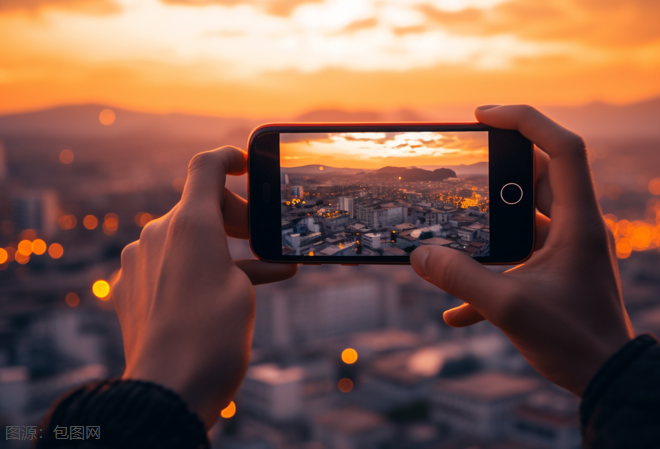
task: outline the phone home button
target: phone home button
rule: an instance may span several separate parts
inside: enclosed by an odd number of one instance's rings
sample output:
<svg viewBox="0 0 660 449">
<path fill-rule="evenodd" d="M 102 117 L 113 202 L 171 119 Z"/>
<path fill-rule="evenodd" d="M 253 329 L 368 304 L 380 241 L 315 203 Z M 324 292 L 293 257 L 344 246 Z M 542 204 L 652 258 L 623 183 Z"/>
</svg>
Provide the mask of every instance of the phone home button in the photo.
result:
<svg viewBox="0 0 660 449">
<path fill-rule="evenodd" d="M 504 202 L 509 205 L 513 205 L 519 203 L 523 196 L 523 190 L 518 184 L 514 183 L 506 183 L 502 188 L 500 194 L 501 197 Z"/>
</svg>

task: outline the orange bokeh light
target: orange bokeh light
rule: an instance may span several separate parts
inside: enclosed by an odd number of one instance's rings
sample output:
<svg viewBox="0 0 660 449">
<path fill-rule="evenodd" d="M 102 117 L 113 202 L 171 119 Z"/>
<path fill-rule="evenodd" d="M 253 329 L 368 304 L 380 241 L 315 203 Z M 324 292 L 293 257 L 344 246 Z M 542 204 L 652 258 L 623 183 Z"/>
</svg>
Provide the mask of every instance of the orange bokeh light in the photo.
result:
<svg viewBox="0 0 660 449">
<path fill-rule="evenodd" d="M 103 230 L 106 235 L 113 235 L 117 231 L 118 227 L 118 216 L 113 213 L 109 213 L 104 217 L 103 226 Z"/>
<path fill-rule="evenodd" d="M 654 195 L 660 195 L 660 178 L 653 178 L 649 183 L 648 187 L 650 192 Z"/>
<path fill-rule="evenodd" d="M 63 253 L 63 248 L 61 244 L 57 243 L 52 243 L 49 248 L 48 252 L 51 258 L 56 259 L 58 259 L 62 257 Z"/>
<path fill-rule="evenodd" d="M 16 248 L 12 246 L 8 246 L 5 250 L 7 253 L 7 262 L 11 262 L 15 261 Z"/>
<path fill-rule="evenodd" d="M 88 215 L 84 217 L 83 221 L 83 225 L 86 229 L 91 230 L 95 229 L 98 225 L 98 219 L 93 215 Z"/>
<path fill-rule="evenodd" d="M 74 153 L 69 149 L 65 149 L 60 152 L 59 157 L 61 163 L 65 164 L 69 164 L 73 162 L 74 158 Z"/>
<path fill-rule="evenodd" d="M 110 292 L 110 286 L 108 282 L 104 280 L 98 280 L 92 285 L 92 290 L 95 296 L 102 300 L 107 300 Z"/>
<path fill-rule="evenodd" d="M 40 239 L 37 239 L 32 242 L 31 247 L 32 245 L 32 252 L 37 255 L 41 255 L 45 253 L 47 249 L 47 245 L 44 240 Z"/>
<path fill-rule="evenodd" d="M 37 234 L 35 230 L 31 229 L 27 229 L 23 231 L 22 231 L 20 235 L 21 240 L 29 240 L 31 241 L 36 239 L 37 238 Z"/>
<path fill-rule="evenodd" d="M 8 257 L 8 253 L 4 248 L 0 248 L 0 264 L 3 264 L 8 261 L 9 255 Z"/>
<path fill-rule="evenodd" d="M 76 293 L 72 292 L 71 292 L 66 295 L 65 300 L 66 304 L 70 307 L 74 308 L 78 306 L 80 302 L 80 298 L 79 297 Z"/>
<path fill-rule="evenodd" d="M 154 219 L 152 215 L 148 213 L 144 212 L 139 212 L 135 217 L 135 222 L 139 227 L 143 227 L 147 224 Z"/>
<path fill-rule="evenodd" d="M 15 260 L 20 264 L 27 264 L 29 261 L 30 260 L 30 256 L 28 255 L 26 255 L 17 251 L 15 255 Z"/>
<path fill-rule="evenodd" d="M 32 242 L 29 240 L 23 240 L 19 242 L 18 247 L 18 253 L 24 256 L 29 256 L 33 253 L 32 246 Z"/>
<path fill-rule="evenodd" d="M 58 220 L 59 224 L 60 227 L 64 230 L 70 230 L 74 228 L 77 224 L 77 220 L 75 216 L 68 214 L 70 215 L 64 215 Z"/>
<path fill-rule="evenodd" d="M 341 357 L 343 362 L 347 364 L 351 364 L 355 363 L 358 359 L 358 354 L 356 350 L 352 348 L 347 348 L 342 351 Z"/>
<path fill-rule="evenodd" d="M 103 125 L 107 126 L 111 125 L 115 122 L 116 118 L 116 116 L 113 110 L 109 109 L 105 109 L 100 112 L 99 116 L 99 120 Z"/>
<path fill-rule="evenodd" d="M 354 385 L 352 381 L 353 380 L 351 380 L 347 378 L 343 378 L 339 380 L 338 385 L 338 389 L 343 393 L 347 393 L 353 390 Z"/>
<path fill-rule="evenodd" d="M 230 418 L 234 416 L 236 412 L 236 406 L 234 402 L 235 401 L 231 401 L 229 405 L 221 411 L 221 417 L 224 418 Z"/>
</svg>

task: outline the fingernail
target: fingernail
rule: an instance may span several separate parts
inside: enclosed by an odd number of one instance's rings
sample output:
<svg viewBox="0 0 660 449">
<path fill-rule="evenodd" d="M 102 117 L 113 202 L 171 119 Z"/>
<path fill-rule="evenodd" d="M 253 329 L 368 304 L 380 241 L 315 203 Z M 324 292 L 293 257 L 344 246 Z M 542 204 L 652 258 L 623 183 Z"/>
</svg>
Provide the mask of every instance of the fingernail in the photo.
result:
<svg viewBox="0 0 660 449">
<path fill-rule="evenodd" d="M 482 111 L 488 110 L 494 108 L 501 106 L 499 105 L 482 105 L 480 106 L 479 106 L 475 109 Z"/>
<path fill-rule="evenodd" d="M 411 262 L 416 272 L 422 277 L 427 277 L 426 266 L 426 262 L 428 258 L 430 252 L 430 248 L 422 247 L 413 251 L 411 255 Z"/>
</svg>

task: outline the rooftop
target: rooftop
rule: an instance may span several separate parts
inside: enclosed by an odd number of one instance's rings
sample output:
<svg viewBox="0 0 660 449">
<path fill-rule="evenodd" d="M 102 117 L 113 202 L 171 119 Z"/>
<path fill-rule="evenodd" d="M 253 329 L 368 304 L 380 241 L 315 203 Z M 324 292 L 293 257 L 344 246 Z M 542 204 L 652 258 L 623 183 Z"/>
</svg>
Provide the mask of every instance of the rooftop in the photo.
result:
<svg viewBox="0 0 660 449">
<path fill-rule="evenodd" d="M 453 242 L 449 240 L 438 237 L 432 237 L 432 238 L 421 240 L 421 245 L 429 245 L 442 246 L 446 246 L 452 244 Z"/>
<path fill-rule="evenodd" d="M 536 379 L 527 377 L 520 377 L 494 372 L 485 372 L 457 379 L 447 379 L 437 381 L 433 387 L 434 391 L 446 393 L 453 396 L 468 397 L 475 400 L 487 402 L 500 400 L 531 393 L 539 389 L 542 385 L 540 381 Z"/>
<path fill-rule="evenodd" d="M 354 407 L 340 409 L 321 415 L 315 419 L 315 423 L 320 426 L 330 428 L 335 432 L 353 435 L 371 431 L 387 425 L 386 421 L 382 416 L 360 408 Z"/>
</svg>

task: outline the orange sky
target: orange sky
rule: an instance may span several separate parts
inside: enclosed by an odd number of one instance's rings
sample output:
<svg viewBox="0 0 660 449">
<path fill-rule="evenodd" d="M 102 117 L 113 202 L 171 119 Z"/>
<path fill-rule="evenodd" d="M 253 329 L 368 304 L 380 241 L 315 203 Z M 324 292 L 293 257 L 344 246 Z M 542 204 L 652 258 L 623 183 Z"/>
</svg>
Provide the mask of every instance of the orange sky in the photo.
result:
<svg viewBox="0 0 660 449">
<path fill-rule="evenodd" d="M 523 102 L 541 105 L 576 104 L 597 100 L 625 103 L 660 95 L 660 26 L 660 2 L 654 0 L 333 0 L 5 0 L 0 3 L 0 114 L 64 104 L 94 102 L 152 112 L 180 112 L 257 117 L 286 116 L 317 108 L 374 109 L 416 108 L 487 103 Z"/>
<path fill-rule="evenodd" d="M 293 133 L 280 135 L 280 165 L 284 167 L 294 167 L 315 164 L 344 168 L 377 169 L 387 166 L 403 167 L 433 165 L 469 165 L 488 160 L 488 132 L 398 132 L 380 133 L 376 132 L 364 133 Z"/>
</svg>

